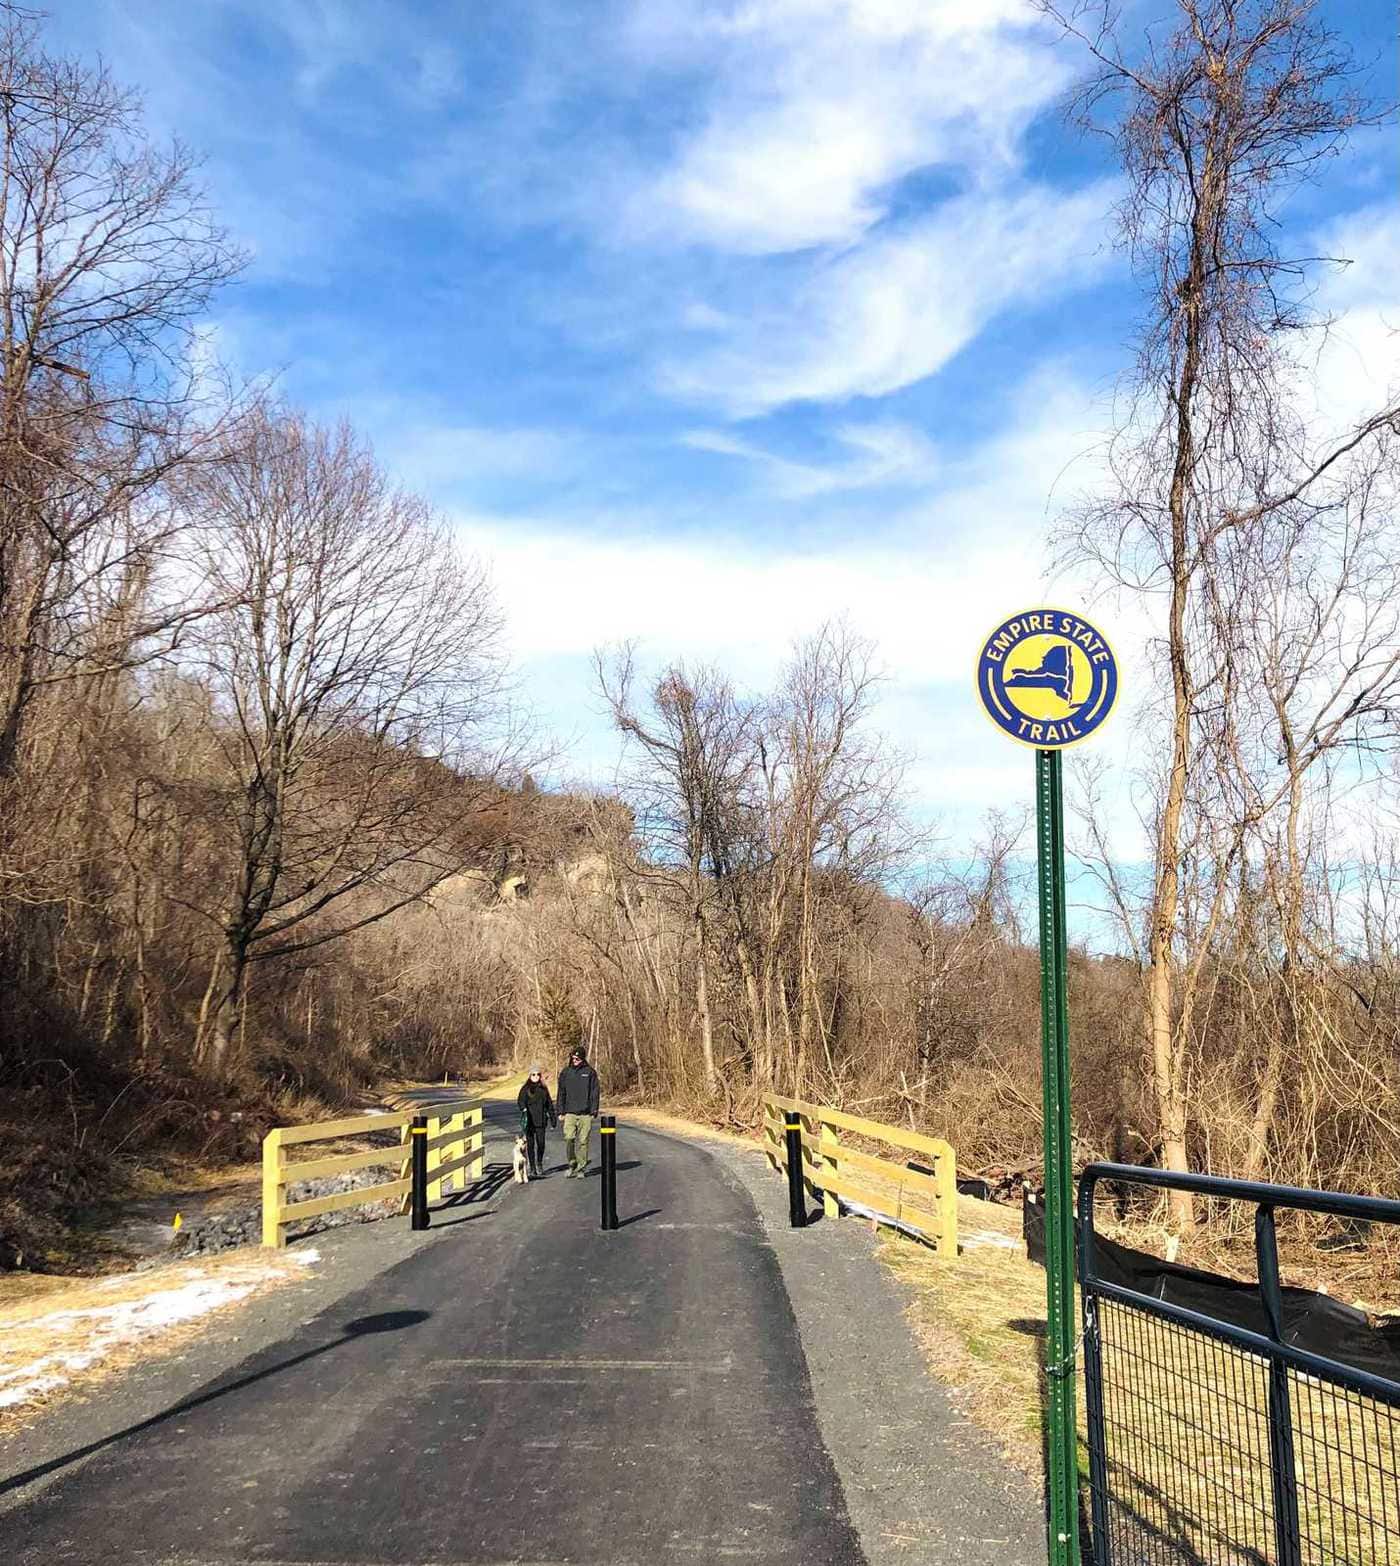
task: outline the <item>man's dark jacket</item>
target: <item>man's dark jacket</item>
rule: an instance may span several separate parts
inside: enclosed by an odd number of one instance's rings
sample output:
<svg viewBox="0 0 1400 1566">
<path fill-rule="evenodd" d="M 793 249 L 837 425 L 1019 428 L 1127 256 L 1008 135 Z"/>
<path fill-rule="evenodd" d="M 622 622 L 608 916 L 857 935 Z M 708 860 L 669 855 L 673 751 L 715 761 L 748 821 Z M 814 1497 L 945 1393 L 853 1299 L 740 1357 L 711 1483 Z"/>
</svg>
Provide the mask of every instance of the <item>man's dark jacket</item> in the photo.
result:
<svg viewBox="0 0 1400 1566">
<path fill-rule="evenodd" d="M 527 1119 L 529 1126 L 537 1130 L 553 1124 L 556 1118 L 555 1110 L 548 1087 L 542 1082 L 527 1081 L 520 1091 L 517 1101 L 518 1106 Z"/>
<path fill-rule="evenodd" d="M 559 1074 L 557 1089 L 557 1111 L 560 1115 L 571 1114 L 597 1115 L 599 1106 L 599 1079 L 592 1067 L 586 1061 L 579 1066 L 566 1066 Z"/>
</svg>

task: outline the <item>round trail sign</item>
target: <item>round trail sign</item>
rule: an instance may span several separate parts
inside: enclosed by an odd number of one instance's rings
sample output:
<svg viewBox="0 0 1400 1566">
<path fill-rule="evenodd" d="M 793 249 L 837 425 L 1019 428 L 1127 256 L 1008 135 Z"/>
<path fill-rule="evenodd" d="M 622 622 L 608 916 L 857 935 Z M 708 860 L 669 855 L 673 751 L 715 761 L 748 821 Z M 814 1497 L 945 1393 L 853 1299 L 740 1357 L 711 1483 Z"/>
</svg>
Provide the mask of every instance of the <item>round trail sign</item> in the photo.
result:
<svg viewBox="0 0 1400 1566">
<path fill-rule="evenodd" d="M 980 649 L 976 672 L 977 693 L 986 711 L 1004 734 L 1037 750 L 1061 750 L 1091 737 L 1109 717 L 1118 692 L 1117 662 L 1104 636 L 1082 615 L 1058 609 L 1032 609 L 1007 618 L 991 633 Z"/>
</svg>

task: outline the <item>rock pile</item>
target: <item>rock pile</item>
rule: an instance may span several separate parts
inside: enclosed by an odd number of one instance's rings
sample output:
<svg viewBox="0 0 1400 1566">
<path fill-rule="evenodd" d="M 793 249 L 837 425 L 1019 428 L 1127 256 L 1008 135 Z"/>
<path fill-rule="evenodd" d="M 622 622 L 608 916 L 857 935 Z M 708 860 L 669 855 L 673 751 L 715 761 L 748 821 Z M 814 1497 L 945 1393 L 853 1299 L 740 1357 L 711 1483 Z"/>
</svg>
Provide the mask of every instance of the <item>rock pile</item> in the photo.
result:
<svg viewBox="0 0 1400 1566">
<path fill-rule="evenodd" d="M 240 1204 L 188 1224 L 172 1242 L 165 1256 L 152 1261 L 168 1260 L 170 1256 L 208 1255 L 259 1242 L 261 1235 L 261 1207 L 256 1202 Z M 288 1226 L 285 1232 L 290 1239 L 342 1225 L 373 1221 L 399 1212 L 399 1198 L 391 1198 L 314 1217 Z M 291 1204 L 384 1183 L 384 1171 L 375 1169 L 297 1182 L 286 1190 L 285 1199 Z"/>
</svg>

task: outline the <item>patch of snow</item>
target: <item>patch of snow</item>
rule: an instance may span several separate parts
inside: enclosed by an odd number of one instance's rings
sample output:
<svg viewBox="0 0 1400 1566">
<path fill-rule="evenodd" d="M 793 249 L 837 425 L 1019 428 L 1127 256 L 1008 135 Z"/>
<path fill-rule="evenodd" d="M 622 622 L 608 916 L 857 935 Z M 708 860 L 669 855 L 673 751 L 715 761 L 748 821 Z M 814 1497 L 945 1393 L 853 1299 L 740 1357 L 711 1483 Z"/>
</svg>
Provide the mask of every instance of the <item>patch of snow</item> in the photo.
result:
<svg viewBox="0 0 1400 1566">
<path fill-rule="evenodd" d="M 995 1247 L 1018 1253 L 1022 1248 L 1023 1242 L 1011 1236 L 993 1231 L 972 1231 L 959 1233 L 959 1247 L 965 1249 L 973 1249 L 981 1247 Z"/>
<path fill-rule="evenodd" d="M 314 1248 L 291 1252 L 290 1259 L 302 1265 L 311 1265 L 321 1260 L 319 1251 Z"/>
<path fill-rule="evenodd" d="M 869 1219 L 924 1241 L 929 1238 L 920 1227 L 882 1211 L 843 1197 L 839 1199 L 843 1211 Z M 961 1231 L 958 1238 L 959 1250 L 993 1247 L 1015 1252 L 1022 1251 L 1023 1241 L 994 1231 Z"/>
<path fill-rule="evenodd" d="M 26 1324 L 26 1331 L 59 1335 L 81 1327 L 86 1340 L 81 1350 L 66 1349 L 45 1354 L 28 1364 L 0 1372 L 0 1408 L 14 1406 L 62 1386 L 74 1374 L 91 1367 L 114 1350 L 129 1345 L 167 1328 L 196 1318 L 211 1311 L 241 1300 L 254 1291 L 255 1283 L 196 1277 L 178 1288 L 159 1290 L 140 1299 L 87 1309 L 56 1312 Z"/>
<path fill-rule="evenodd" d="M 12 1388 L 0 1387 L 0 1408 L 14 1406 L 63 1385 L 65 1378 L 34 1375 L 31 1379 Z M 42 1360 L 25 1369 L 29 1371 L 36 1371 L 48 1361 Z"/>
<path fill-rule="evenodd" d="M 850 1201 L 842 1197 L 840 1203 L 842 1209 L 858 1216 L 873 1220 L 921 1240 L 928 1239 L 923 1230 L 917 1226 L 856 1201 Z"/>
</svg>

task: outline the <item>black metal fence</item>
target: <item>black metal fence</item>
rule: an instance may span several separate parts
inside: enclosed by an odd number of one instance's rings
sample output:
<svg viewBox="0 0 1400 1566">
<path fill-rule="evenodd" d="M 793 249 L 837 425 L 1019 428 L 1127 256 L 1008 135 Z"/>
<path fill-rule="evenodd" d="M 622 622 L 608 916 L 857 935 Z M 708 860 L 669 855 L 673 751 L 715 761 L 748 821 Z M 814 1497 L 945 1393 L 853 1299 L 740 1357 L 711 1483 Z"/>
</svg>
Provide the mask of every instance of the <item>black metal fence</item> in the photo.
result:
<svg viewBox="0 0 1400 1566">
<path fill-rule="evenodd" d="M 1320 1298 L 1280 1287 L 1274 1213 L 1280 1210 L 1327 1214 L 1353 1224 L 1400 1224 L 1400 1203 L 1102 1163 L 1086 1169 L 1079 1190 L 1079 1235 L 1089 1467 L 1088 1490 L 1093 1566 L 1400 1566 L 1400 1368 L 1392 1368 L 1393 1341 L 1381 1337 L 1372 1353 L 1364 1316 L 1341 1307 L 1304 1321 L 1300 1301 Z M 1094 1192 L 1105 1180 L 1254 1205 L 1257 1284 L 1245 1287 L 1185 1269 L 1161 1267 L 1153 1278 L 1136 1278 L 1118 1262 L 1126 1253 L 1094 1233 Z"/>
</svg>

